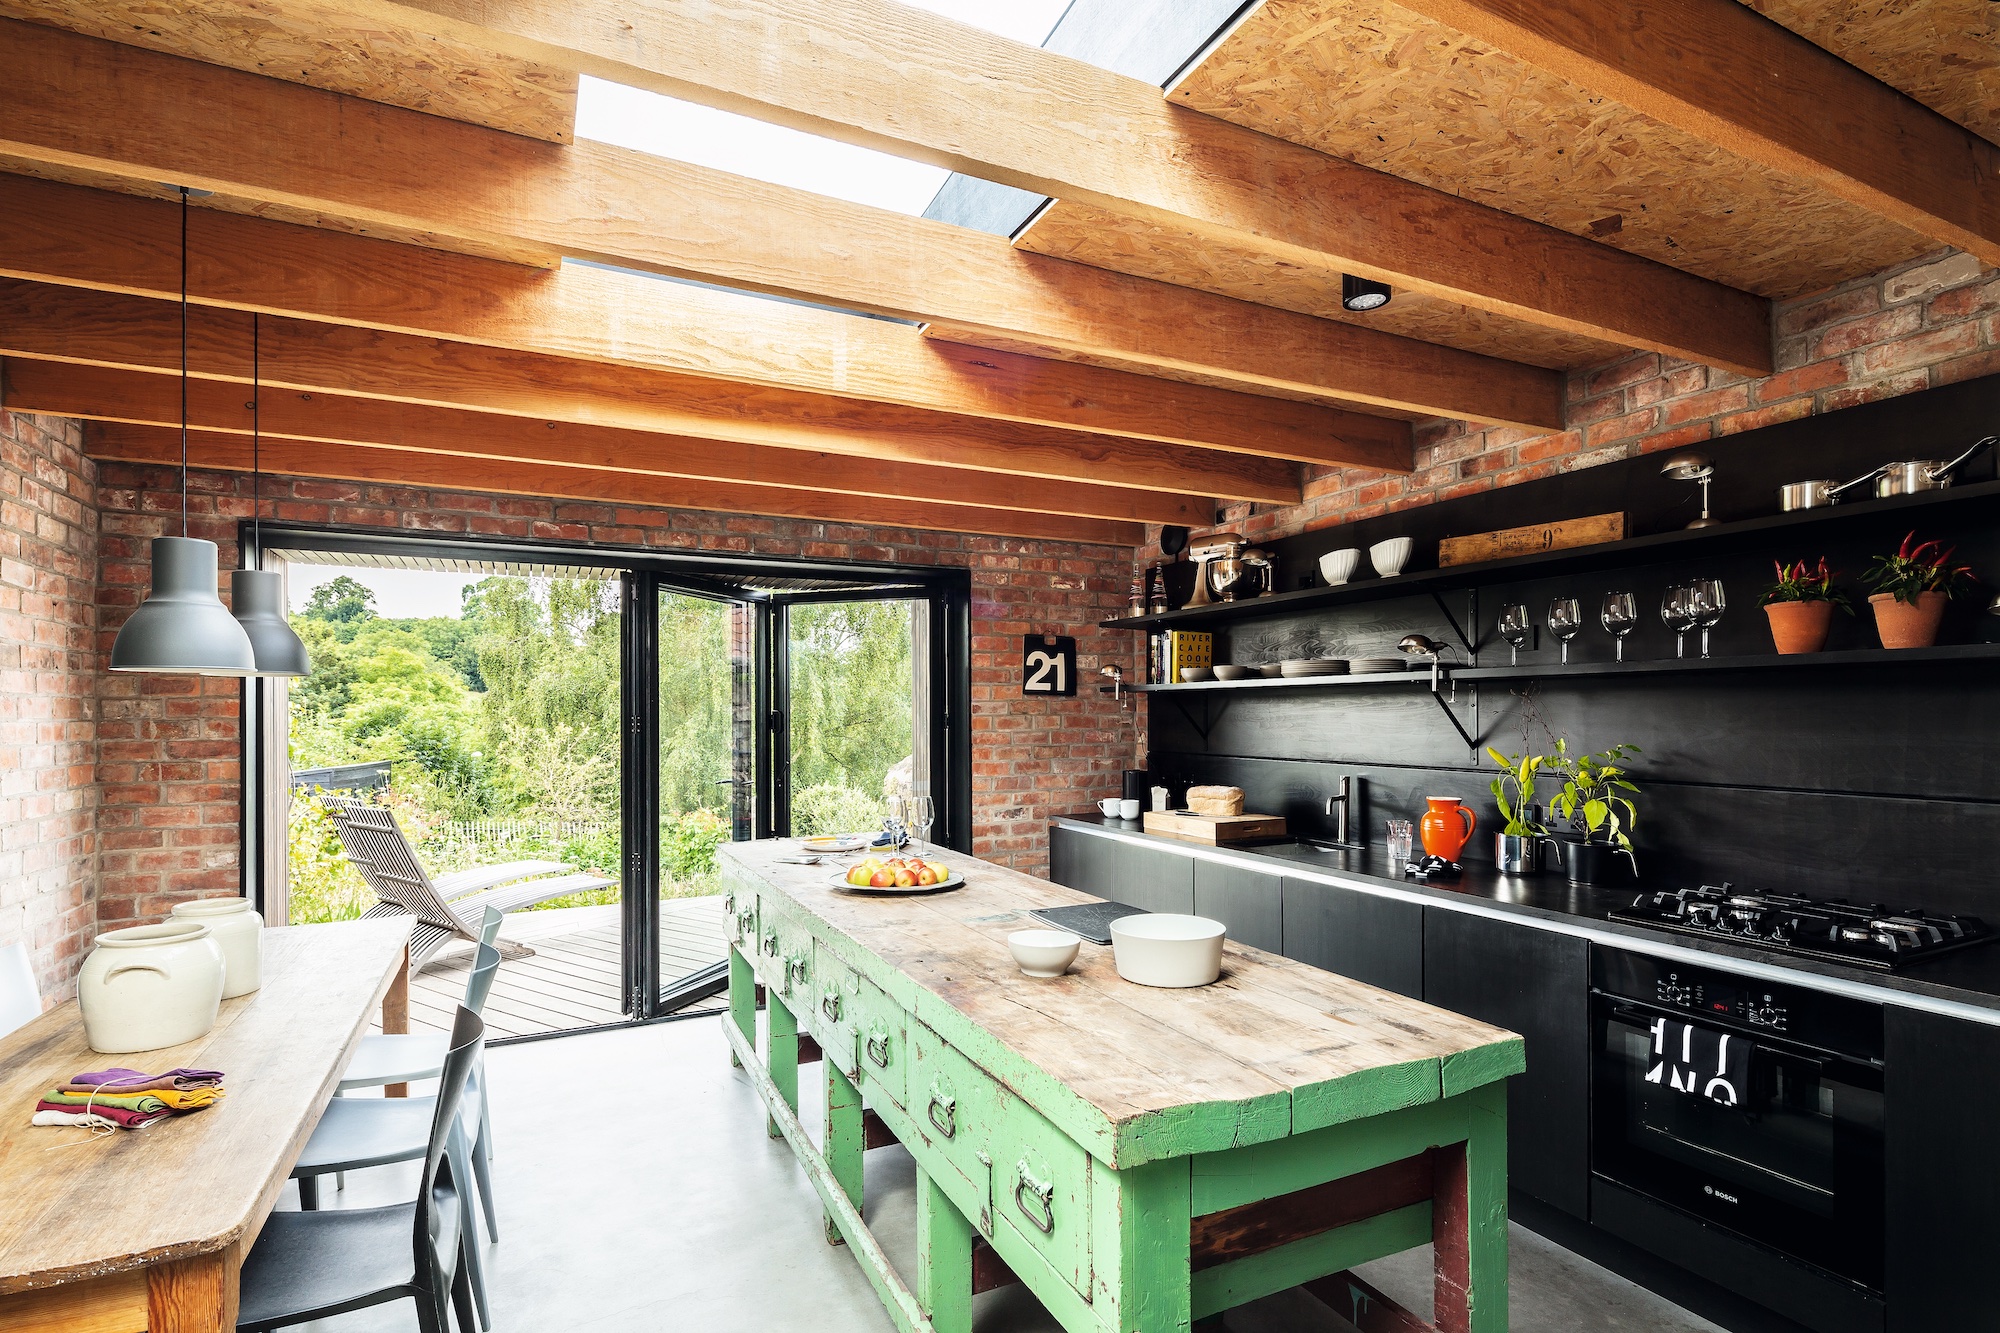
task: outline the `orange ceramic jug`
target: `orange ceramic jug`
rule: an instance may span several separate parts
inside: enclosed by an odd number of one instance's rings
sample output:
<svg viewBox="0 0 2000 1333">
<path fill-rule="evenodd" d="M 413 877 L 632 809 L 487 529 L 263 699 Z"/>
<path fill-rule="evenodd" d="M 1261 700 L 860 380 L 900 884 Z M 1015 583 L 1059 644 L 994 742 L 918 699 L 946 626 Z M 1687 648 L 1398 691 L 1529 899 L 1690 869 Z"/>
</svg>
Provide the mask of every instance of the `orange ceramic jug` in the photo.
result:
<svg viewBox="0 0 2000 1333">
<path fill-rule="evenodd" d="M 1429 809 L 1421 818 L 1419 827 L 1422 844 L 1427 853 L 1457 862 L 1460 852 L 1476 826 L 1476 815 L 1456 798 L 1426 798 Z"/>
</svg>

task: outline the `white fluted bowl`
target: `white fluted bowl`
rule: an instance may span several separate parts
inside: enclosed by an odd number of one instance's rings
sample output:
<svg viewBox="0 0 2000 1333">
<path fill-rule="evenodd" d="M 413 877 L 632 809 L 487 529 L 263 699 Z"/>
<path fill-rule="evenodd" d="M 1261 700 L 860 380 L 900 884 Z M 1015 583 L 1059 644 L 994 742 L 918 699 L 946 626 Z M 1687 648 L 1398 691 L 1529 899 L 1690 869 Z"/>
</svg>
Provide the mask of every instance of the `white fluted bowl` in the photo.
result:
<svg viewBox="0 0 2000 1333">
<path fill-rule="evenodd" d="M 1398 537 L 1374 544 L 1369 549 L 1370 560 L 1377 574 L 1383 577 L 1395 576 L 1402 571 L 1413 550 L 1413 539 L 1408 537 Z"/>
<path fill-rule="evenodd" d="M 1221 922 L 1189 914 L 1147 913 L 1118 918 L 1111 923 L 1115 967 L 1121 977 L 1137 984 L 1167 988 L 1187 988 L 1208 985 L 1218 979 L 1226 929 Z"/>
<path fill-rule="evenodd" d="M 1326 553 L 1320 557 L 1318 564 L 1321 575 L 1329 586 L 1343 585 L 1350 580 L 1358 566 L 1362 553 L 1359 548 L 1345 548 Z"/>
</svg>

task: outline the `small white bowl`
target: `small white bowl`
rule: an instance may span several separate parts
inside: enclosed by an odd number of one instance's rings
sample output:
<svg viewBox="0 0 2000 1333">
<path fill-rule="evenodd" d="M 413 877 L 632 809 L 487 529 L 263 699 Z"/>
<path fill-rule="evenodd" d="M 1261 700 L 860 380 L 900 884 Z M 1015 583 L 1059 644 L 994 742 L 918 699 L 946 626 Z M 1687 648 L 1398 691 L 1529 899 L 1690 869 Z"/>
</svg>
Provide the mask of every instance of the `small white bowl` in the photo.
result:
<svg viewBox="0 0 2000 1333">
<path fill-rule="evenodd" d="M 1049 929 L 1032 929 L 1012 933 L 1007 937 L 1010 952 L 1023 973 L 1036 978 L 1060 977 L 1074 960 L 1080 948 L 1081 938 L 1067 932 Z"/>
<path fill-rule="evenodd" d="M 1142 985 L 1170 988 L 1186 988 L 1206 985 L 1218 980 L 1225 929 L 1222 923 L 1203 917 L 1182 914 L 1148 913 L 1119 918 L 1110 923 L 1116 970 L 1123 979 Z"/>
<path fill-rule="evenodd" d="M 1345 548 L 1324 554 L 1319 560 L 1319 567 L 1322 577 L 1329 586 L 1338 586 L 1348 582 L 1358 566 L 1362 552 L 1357 548 Z"/>
<path fill-rule="evenodd" d="M 1408 537 L 1398 537 L 1375 544 L 1369 548 L 1370 561 L 1379 576 L 1386 577 L 1396 576 L 1402 571 L 1413 550 L 1413 539 Z"/>
<path fill-rule="evenodd" d="M 1213 669 L 1205 667 L 1185 667 L 1180 670 L 1181 681 L 1185 683 L 1197 683 L 1206 682 L 1213 679 Z"/>
<path fill-rule="evenodd" d="M 1223 681 L 1239 681 L 1253 678 L 1258 674 L 1254 668 L 1236 665 L 1223 664 L 1215 666 L 1212 670 L 1216 679 Z"/>
</svg>

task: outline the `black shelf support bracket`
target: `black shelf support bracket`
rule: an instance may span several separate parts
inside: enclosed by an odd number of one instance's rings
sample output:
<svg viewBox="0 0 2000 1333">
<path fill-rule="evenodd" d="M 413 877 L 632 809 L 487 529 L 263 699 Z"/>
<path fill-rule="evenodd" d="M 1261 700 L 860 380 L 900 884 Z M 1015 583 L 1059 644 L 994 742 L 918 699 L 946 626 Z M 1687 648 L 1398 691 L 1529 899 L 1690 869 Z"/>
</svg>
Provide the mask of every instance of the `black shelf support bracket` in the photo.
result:
<svg viewBox="0 0 2000 1333">
<path fill-rule="evenodd" d="M 1470 753 L 1476 757 L 1480 748 L 1480 738 L 1473 733 L 1479 728 L 1477 686 L 1472 684 L 1470 702 L 1474 731 L 1469 731 L 1459 719 L 1453 705 L 1457 699 L 1457 685 L 1444 670 L 1441 664 L 1434 661 L 1429 693 L 1467 746 Z"/>
<path fill-rule="evenodd" d="M 1477 650 L 1465 627 L 1461 625 L 1439 591 L 1432 589 L 1430 595 L 1469 658 L 1477 665 Z M 1476 611 L 1469 607 L 1470 616 L 1476 616 Z M 1476 629 L 1476 622 L 1471 627 Z M 1476 602 L 1471 605 L 1476 608 Z"/>
<path fill-rule="evenodd" d="M 1186 721 L 1199 733 L 1205 747 L 1208 742 L 1211 730 L 1222 713 L 1226 711 L 1230 700 L 1225 696 L 1218 702 L 1211 693 L 1203 693 L 1201 700 L 1201 719 L 1197 719 L 1185 696 L 1177 693 L 1169 696 Z"/>
</svg>

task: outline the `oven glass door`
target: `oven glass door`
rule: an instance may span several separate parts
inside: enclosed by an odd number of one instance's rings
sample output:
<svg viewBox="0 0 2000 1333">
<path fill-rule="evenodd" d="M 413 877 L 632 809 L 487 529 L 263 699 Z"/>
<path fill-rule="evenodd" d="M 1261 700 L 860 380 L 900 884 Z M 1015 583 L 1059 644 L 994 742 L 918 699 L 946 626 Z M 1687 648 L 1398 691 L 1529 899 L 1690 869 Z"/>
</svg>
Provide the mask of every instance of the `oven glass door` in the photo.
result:
<svg viewBox="0 0 2000 1333">
<path fill-rule="evenodd" d="M 1674 1087 L 1669 1078 L 1650 1078 L 1659 1067 L 1656 1023 L 1684 1023 L 1687 1014 L 1598 994 L 1596 998 L 1593 1169 L 1614 1181 L 1878 1291 L 1883 1269 L 1882 1082 L 1879 1069 L 1730 1025 L 1700 1022 L 1750 1044 L 1747 1084 L 1734 1105 Z"/>
</svg>

